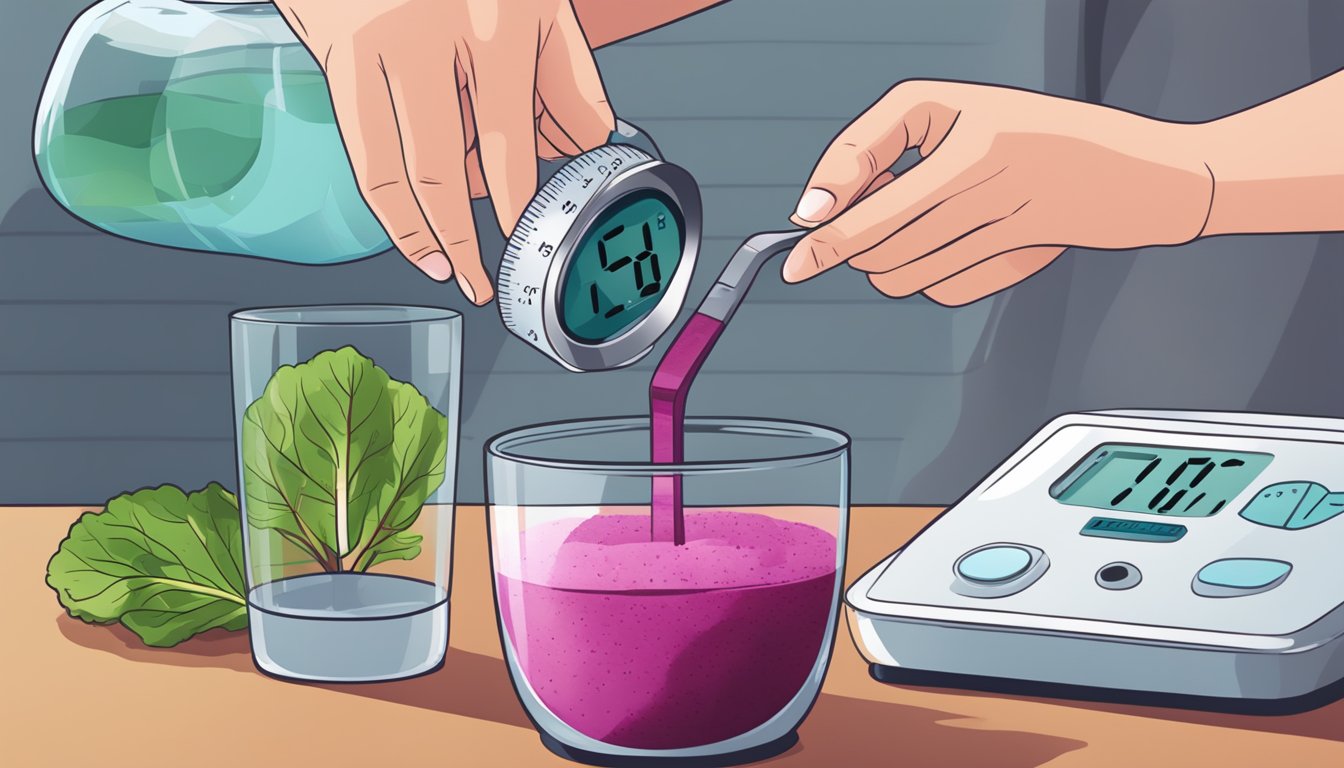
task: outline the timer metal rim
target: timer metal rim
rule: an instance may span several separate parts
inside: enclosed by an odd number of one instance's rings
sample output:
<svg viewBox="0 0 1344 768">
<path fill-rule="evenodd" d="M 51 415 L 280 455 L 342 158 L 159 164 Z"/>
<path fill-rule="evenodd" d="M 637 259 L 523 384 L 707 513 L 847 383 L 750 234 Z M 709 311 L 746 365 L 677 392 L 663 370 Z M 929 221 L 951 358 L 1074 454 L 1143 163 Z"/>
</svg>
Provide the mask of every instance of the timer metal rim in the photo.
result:
<svg viewBox="0 0 1344 768">
<path fill-rule="evenodd" d="M 671 326 L 685 301 L 699 249 L 702 211 L 698 187 L 689 173 L 680 167 L 650 157 L 650 161 L 632 166 L 610 178 L 590 199 L 557 247 L 556 267 L 548 270 L 545 285 L 542 317 L 545 334 L 564 365 L 578 372 L 615 369 L 633 364 L 646 355 L 657 341 Z M 558 312 L 561 283 L 569 268 L 575 245 L 586 236 L 593 223 L 610 205 L 626 195 L 640 190 L 653 190 L 667 195 L 680 211 L 684 230 L 680 260 L 666 290 L 653 309 L 618 336 L 596 344 L 578 341 L 565 332 Z"/>
</svg>

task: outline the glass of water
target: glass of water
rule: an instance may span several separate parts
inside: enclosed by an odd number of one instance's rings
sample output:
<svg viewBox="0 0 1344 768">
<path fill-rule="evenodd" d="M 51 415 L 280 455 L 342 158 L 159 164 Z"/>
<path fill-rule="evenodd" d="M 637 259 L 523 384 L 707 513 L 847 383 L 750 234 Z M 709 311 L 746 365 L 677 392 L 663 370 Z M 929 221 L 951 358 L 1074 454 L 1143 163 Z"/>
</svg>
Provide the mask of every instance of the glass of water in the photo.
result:
<svg viewBox="0 0 1344 768">
<path fill-rule="evenodd" d="M 360 305 L 290 307 L 238 311 L 231 316 L 232 371 L 240 498 L 243 519 L 250 632 L 254 661 L 263 672 L 287 678 L 328 681 L 398 680 L 440 667 L 447 647 L 451 553 L 461 365 L 461 315 L 443 308 Z"/>
</svg>

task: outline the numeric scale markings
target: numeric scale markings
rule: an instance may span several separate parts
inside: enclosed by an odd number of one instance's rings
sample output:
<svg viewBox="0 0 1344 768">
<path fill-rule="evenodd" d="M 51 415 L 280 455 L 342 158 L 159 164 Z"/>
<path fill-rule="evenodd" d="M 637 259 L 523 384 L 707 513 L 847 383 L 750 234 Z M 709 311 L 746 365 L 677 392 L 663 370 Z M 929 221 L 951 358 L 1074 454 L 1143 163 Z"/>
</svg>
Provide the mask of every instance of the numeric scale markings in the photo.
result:
<svg viewBox="0 0 1344 768">
<path fill-rule="evenodd" d="M 658 311 L 665 292 L 678 307 L 686 292 L 681 267 L 692 268 L 699 234 L 700 206 L 694 181 L 685 170 L 664 162 L 656 153 L 618 142 L 599 147 L 570 160 L 546 181 L 522 214 L 506 245 L 498 272 L 499 312 L 508 330 L 571 370 L 603 370 L 627 364 L 646 353 L 661 332 L 676 319 L 676 312 Z M 654 245 L 662 246 L 660 231 L 672 225 L 672 215 L 649 216 L 646 228 L 636 218 L 619 224 L 603 215 L 640 202 L 620 203 L 630 192 L 651 190 L 668 198 L 667 207 L 677 216 L 690 215 L 695 241 L 682 240 L 676 261 L 669 262 L 670 253 L 654 253 Z M 590 317 L 596 322 L 621 323 L 632 330 L 615 337 L 596 340 L 571 335 L 560 315 L 567 301 L 586 311 L 589 305 L 597 307 Z M 602 234 L 602 265 L 596 258 L 567 286 L 569 262 L 576 247 L 590 248 Z M 639 317 L 633 316 L 636 303 L 643 309 Z"/>
</svg>

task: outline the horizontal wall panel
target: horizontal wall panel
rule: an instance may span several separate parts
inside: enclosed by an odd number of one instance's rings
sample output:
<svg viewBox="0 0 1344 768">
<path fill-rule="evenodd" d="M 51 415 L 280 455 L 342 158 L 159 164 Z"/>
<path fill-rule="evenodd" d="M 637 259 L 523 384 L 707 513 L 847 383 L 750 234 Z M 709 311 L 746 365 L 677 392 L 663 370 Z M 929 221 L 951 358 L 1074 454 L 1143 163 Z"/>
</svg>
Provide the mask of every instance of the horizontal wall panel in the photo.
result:
<svg viewBox="0 0 1344 768">
<path fill-rule="evenodd" d="M 700 191 L 704 217 L 703 236 L 711 238 L 740 239 L 753 232 L 794 228 L 788 220 L 816 156 L 808 155 L 806 161 L 799 159 L 792 183 L 760 184 L 730 184 L 704 187 Z M 4 264 L 14 249 L 27 249 L 35 256 L 48 256 L 61 242 L 49 240 L 51 235 L 69 235 L 73 252 L 88 252 L 91 257 L 103 258 L 103 254 L 125 252 L 118 242 L 155 250 L 158 261 L 180 260 L 184 251 L 113 237 L 64 212 L 44 192 L 33 191 L 21 203 L 34 211 L 34 216 L 27 218 L 21 231 L 7 225 L 0 236 L 20 239 L 4 244 L 5 252 L 0 254 L 0 277 L 13 268 Z M 254 257 L 202 252 L 184 264 L 166 265 L 168 269 L 192 269 L 194 281 L 205 283 L 204 275 L 222 266 L 230 271 L 239 268 L 231 264 L 241 258 L 309 271 L 312 267 Z M 496 264 L 505 244 L 487 200 L 478 200 L 474 206 L 478 236 L 481 240 L 481 253 L 488 264 Z M 128 275 L 157 288 L 156 275 L 131 271 Z M 60 264 L 71 269 L 63 277 L 82 277 L 85 273 L 75 264 Z M 46 239 L 40 237 L 23 239 L 27 235 L 48 235 Z M 207 257 L 217 264 L 206 264 L 200 257 Z M 114 263 L 110 266 L 126 270 L 126 265 Z M 346 265 L 321 266 L 325 269 L 336 269 Z M 685 164 L 694 176 L 695 167 Z M 7 294 L 14 289 L 10 286 L 4 289 Z M 407 270 L 413 269 L 408 265 L 398 265 Z"/>
<path fill-rule="evenodd" d="M 933 3 L 922 0 L 780 3 L 776 0 L 735 0 L 726 5 L 635 40 L 598 51 L 597 58 L 614 108 L 632 118 L 660 116 L 765 117 L 819 116 L 851 119 L 895 82 L 910 78 L 960 79 L 1041 88 L 1043 79 L 1045 38 L 1043 1 Z M 800 13 L 820 18 L 798 18 Z"/>
<path fill-rule="evenodd" d="M 227 439 L 233 434 L 231 382 L 228 374 L 130 374 L 0 375 L 0 397 L 7 403 L 23 403 L 22 407 L 8 407 L 0 416 L 0 439 Z M 749 373 L 705 371 L 698 377 L 690 400 L 692 413 L 790 418 L 832 425 L 862 437 L 893 438 L 906 436 L 910 420 L 923 418 L 950 393 L 955 394 L 956 375 L 907 375 L 851 371 L 757 371 Z M 647 413 L 648 371 L 628 369 L 580 375 L 561 373 L 501 373 L 465 376 L 461 434 L 481 437 L 524 424 L 557 420 Z"/>
<path fill-rule="evenodd" d="M 1010 3 L 969 0 L 829 0 L 825 2 L 782 2 L 778 0 L 733 0 L 686 19 L 623 42 L 620 47 L 632 47 L 676 44 L 792 43 L 800 40 L 846 42 L 871 41 L 934 45 L 992 42 L 1005 36 L 1005 25 L 1017 7 L 1028 8 L 1039 4 L 1030 0 L 1014 0 Z"/>
<path fill-rule="evenodd" d="M 94 505 L 127 491 L 170 482 L 192 491 L 216 480 L 236 489 L 233 441 L 89 441 L 69 442 L 0 440 L 0 482 L 4 487 L 3 504 L 65 504 Z"/>
<path fill-rule="evenodd" d="M 0 415 L 0 439 L 59 438 L 227 438 L 231 433 L 232 390 L 228 374 L 142 374 L 135 373 L 117 374 L 60 374 L 0 375 L 0 401 L 6 404 Z"/>
<path fill-rule="evenodd" d="M 793 303 L 764 300 L 745 304 L 716 348 L 709 371 L 738 372 L 772 370 L 888 372 L 893 373 L 958 373 L 968 367 L 992 306 L 988 302 L 953 310 L 925 301 L 848 302 L 824 301 Z M 34 373 L 118 372 L 227 374 L 229 370 L 228 306 L 208 304 L 112 302 L 106 303 L 0 304 L 0 375 Z M 476 374 L 526 372 L 567 374 L 533 348 L 499 331 L 495 318 L 471 318 L 463 371 Z M 640 363 L 641 370 L 651 370 L 657 360 L 655 354 Z M 675 329 L 663 339 L 664 349 Z"/>
<path fill-rule="evenodd" d="M 756 184 L 736 184 L 708 186 L 701 189 L 701 200 L 704 212 L 704 237 L 741 238 L 758 231 L 793 228 L 788 218 L 815 159 L 814 155 L 799 163 L 794 183 Z M 82 239 L 69 240 L 75 252 L 87 251 L 93 256 L 124 251 L 116 245 L 118 241 L 159 252 L 158 261 L 180 260 L 184 251 L 112 237 L 64 212 L 43 192 L 33 192 L 23 203 L 38 212 L 22 230 L 0 231 L 0 236 L 22 238 L 26 235 L 73 235 Z M 474 208 L 483 257 L 490 263 L 496 263 L 505 246 L 487 201 L 476 201 Z M 229 269 L 233 261 L 244 258 L 306 271 L 311 267 L 266 259 L 202 252 L 200 256 L 207 257 Z M 6 249 L 28 248 L 36 255 L 48 254 L 60 243 L 31 238 L 7 244 Z M 195 279 L 204 283 L 202 275 L 218 268 L 196 258 L 184 265 L 193 271 Z M 64 274 L 68 277 L 83 276 L 77 265 L 70 265 L 75 270 Z M 137 278 L 153 284 L 148 275 L 136 274 Z M 325 265 L 323 269 L 335 269 L 345 265 Z M 6 256 L 0 253 L 0 265 Z M 686 164 L 693 174 L 696 169 Z"/>
<path fill-rule="evenodd" d="M 753 185 L 779 185 L 797 194 L 824 148 L 852 117 L 826 118 L 682 118 L 660 117 L 640 118 L 624 115 L 652 137 L 667 160 L 688 169 L 703 188 L 739 189 L 751 195 Z"/>
<path fill-rule="evenodd" d="M 128 491 L 171 483 L 190 491 L 218 481 L 233 491 L 238 487 L 232 441 L 188 441 L 166 442 L 122 441 L 84 441 L 77 443 L 0 440 L 0 481 L 5 487 L 4 504 L 25 505 L 51 504 L 93 506 Z M 851 485 L 855 503 L 873 503 L 891 499 L 917 469 L 900 462 L 901 440 L 856 440 L 852 454 Z M 456 489 L 459 503 L 472 504 L 484 502 L 482 447 L 480 441 L 462 441 Z"/>
<path fill-rule="evenodd" d="M 985 67 L 986 61 L 995 59 L 994 51 L 975 48 L 889 45 L 855 46 L 820 45 L 803 42 L 776 46 L 716 46 L 637 48 L 616 47 L 600 51 L 596 57 L 607 84 L 609 98 L 616 113 L 634 120 L 658 117 L 695 118 L 825 118 L 847 120 L 859 115 L 895 83 L 910 79 L 974 80 L 1040 88 L 1042 55 L 1037 48 L 1035 62 L 1024 56 L 1001 56 L 1003 67 Z M 829 81 L 835 70 L 817 65 L 818 59 L 844 57 L 848 82 L 841 88 Z M 702 86 L 713 81 L 712 90 Z"/>
<path fill-rule="evenodd" d="M 936 418 L 954 419 L 959 407 L 960 389 L 957 377 L 842 373 L 758 374 L 705 373 L 699 376 L 687 402 L 689 415 L 726 415 L 792 419 L 836 427 L 856 437 L 887 439 L 908 438 L 913 424 Z M 464 411 L 466 435 L 478 439 L 527 424 L 602 416 L 647 414 L 647 375 L 623 371 L 577 377 L 559 377 L 551 375 L 496 374 L 482 391 L 475 407 Z M 617 383 L 585 381 L 599 376 Z"/>
<path fill-rule="evenodd" d="M 51 235 L 0 235 L 0 322 L 9 316 L 10 305 L 88 306 L 201 304 L 224 316 L 235 308 L 277 305 L 333 303 L 398 303 L 448 307 L 463 312 L 468 319 L 486 315 L 499 322 L 494 303 L 482 309 L 468 305 L 455 284 L 439 284 L 423 276 L 394 251 L 345 265 L 305 266 L 241 257 L 172 250 L 105 236 Z M 747 302 L 787 302 L 842 301 L 889 305 L 894 302 L 871 287 L 865 275 L 843 265 L 802 284 L 785 284 L 779 274 L 786 258 L 782 253 L 760 271 Z M 704 237 L 690 295 L 692 301 L 703 297 L 737 247 L 755 230 L 742 229 L 738 234 Z M 487 269 L 496 275 L 501 246 L 496 239 L 492 248 L 483 249 Z M 773 230 L 783 228 L 773 215 L 768 223 Z M 51 253 L 61 253 L 59 261 L 49 257 Z"/>
<path fill-rule="evenodd" d="M 229 362 L 227 304 L 131 302 L 105 303 L 89 302 L 0 304 L 0 375 L 33 372 L 110 371 L 154 371 L 180 373 L 228 373 Z"/>
</svg>

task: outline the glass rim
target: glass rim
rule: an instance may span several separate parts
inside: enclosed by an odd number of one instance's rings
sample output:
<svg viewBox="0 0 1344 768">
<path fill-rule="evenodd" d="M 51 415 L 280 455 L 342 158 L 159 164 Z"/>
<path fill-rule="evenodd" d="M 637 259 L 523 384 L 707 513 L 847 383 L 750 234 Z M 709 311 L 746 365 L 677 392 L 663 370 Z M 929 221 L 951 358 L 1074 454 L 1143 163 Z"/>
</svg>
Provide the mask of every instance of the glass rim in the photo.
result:
<svg viewBox="0 0 1344 768">
<path fill-rule="evenodd" d="M 726 417 L 710 416 L 690 417 L 685 420 L 686 427 L 705 427 L 750 430 L 756 433 L 786 439 L 804 437 L 828 441 L 833 444 L 826 449 L 794 452 L 785 451 L 773 456 L 711 461 L 685 461 L 677 463 L 655 463 L 650 460 L 630 461 L 559 460 L 520 453 L 511 449 L 533 442 L 541 442 L 634 427 L 649 431 L 650 419 L 645 416 L 614 416 L 555 421 L 515 428 L 495 435 L 487 440 L 485 450 L 487 457 L 542 468 L 589 472 L 597 474 L 646 476 L 669 474 L 700 474 L 778 468 L 819 462 L 847 454 L 853 441 L 848 434 L 838 429 L 803 421 L 760 417 Z"/>
<path fill-rule="evenodd" d="M 279 326 L 348 327 L 406 325 L 461 320 L 462 313 L 447 308 L 415 305 L 361 303 L 357 304 L 326 304 L 259 307 L 239 309 L 229 313 L 230 321 L 235 323 Z M 306 316 L 330 312 L 332 319 Z"/>
</svg>

